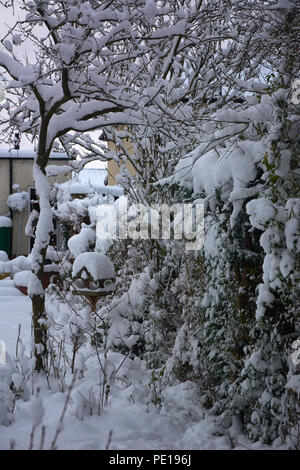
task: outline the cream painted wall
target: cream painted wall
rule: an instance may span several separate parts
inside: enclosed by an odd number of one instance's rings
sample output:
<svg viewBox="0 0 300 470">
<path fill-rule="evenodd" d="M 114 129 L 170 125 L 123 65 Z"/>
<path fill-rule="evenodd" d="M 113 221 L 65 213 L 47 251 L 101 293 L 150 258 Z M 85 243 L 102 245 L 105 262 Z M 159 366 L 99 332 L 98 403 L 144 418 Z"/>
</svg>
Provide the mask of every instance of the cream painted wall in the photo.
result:
<svg viewBox="0 0 300 470">
<path fill-rule="evenodd" d="M 108 186 L 112 186 L 117 184 L 116 180 L 116 176 L 120 173 L 120 164 L 113 160 L 109 160 L 107 165 L 108 175 Z M 126 165 L 126 169 L 130 172 L 131 175 L 135 175 L 137 173 L 134 167 L 131 162 L 127 161 Z M 133 147 L 130 142 L 129 139 L 125 139 L 124 145 L 127 150 L 128 150 L 130 154 L 133 154 Z M 115 150 L 116 148 L 115 144 L 111 141 L 108 141 L 107 146 L 109 151 L 110 150 Z M 118 130 L 119 128 L 121 130 L 123 126 L 118 126 Z"/>
<path fill-rule="evenodd" d="M 113 160 L 109 160 L 108 163 L 107 167 L 108 171 L 108 186 L 112 186 L 117 184 L 116 180 L 116 176 L 120 173 L 120 165 L 116 162 Z M 131 175 L 135 175 L 136 171 L 131 162 L 127 162 L 126 164 L 126 168 L 130 173 Z"/>
<path fill-rule="evenodd" d="M 13 212 L 13 230 L 12 253 L 13 256 L 20 255 L 28 255 L 28 237 L 25 236 L 25 228 L 29 214 L 29 207 L 23 211 L 21 217 L 18 212 Z M 30 187 L 34 186 L 33 177 L 33 160 L 29 159 L 13 159 L 13 179 L 12 184 L 17 184 L 20 186 L 20 190 L 28 192 Z M 8 159 L 0 159 L 0 216 L 5 214 L 10 210 L 6 203 L 9 193 L 9 163 Z M 49 164 L 62 165 L 66 165 L 66 160 L 49 159 Z M 52 181 L 62 182 L 67 178 L 60 176 L 56 178 L 52 178 Z M 19 243 L 18 240 L 18 236 L 19 226 L 20 228 Z"/>
<path fill-rule="evenodd" d="M 28 254 L 28 239 L 25 235 L 25 225 L 26 225 L 29 213 L 28 209 L 25 209 L 20 215 L 17 211 L 13 213 L 13 244 L 12 255 L 24 255 Z M 28 191 L 30 186 L 33 186 L 32 165 L 32 160 L 19 160 L 15 159 L 13 162 L 13 184 L 18 184 L 21 191 Z M 19 243 L 18 240 L 18 232 L 20 226 Z"/>
<path fill-rule="evenodd" d="M 9 210 L 8 206 L 6 205 L 6 201 L 9 194 L 9 164 L 8 160 L 0 159 L 0 215 L 2 215 L 6 214 Z"/>
</svg>

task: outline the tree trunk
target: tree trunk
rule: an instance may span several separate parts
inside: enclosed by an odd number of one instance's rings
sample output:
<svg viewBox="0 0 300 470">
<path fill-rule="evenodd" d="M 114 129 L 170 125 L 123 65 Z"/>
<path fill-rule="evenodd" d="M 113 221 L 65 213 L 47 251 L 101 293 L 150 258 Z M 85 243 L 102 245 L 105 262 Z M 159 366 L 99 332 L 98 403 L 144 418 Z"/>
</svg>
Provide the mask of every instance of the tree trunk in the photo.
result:
<svg viewBox="0 0 300 470">
<path fill-rule="evenodd" d="M 45 168 L 48 161 L 48 156 L 40 159 L 38 155 L 34 164 L 33 173 L 35 184 L 36 192 L 39 198 L 40 212 L 35 234 L 35 240 L 32 252 L 32 276 L 29 284 L 28 293 L 32 301 L 32 306 L 33 314 L 32 318 L 34 333 L 35 348 L 34 352 L 36 360 L 35 369 L 38 372 L 46 370 L 47 366 L 48 353 L 47 340 L 47 320 L 45 308 L 45 291 L 42 282 L 44 271 L 44 267 L 47 249 L 53 229 L 53 224 L 52 219 L 53 215 L 50 200 L 50 193 L 51 187 L 45 173 Z"/>
<path fill-rule="evenodd" d="M 32 317 L 34 331 L 35 353 L 35 357 L 36 361 L 35 365 L 35 369 L 37 372 L 44 371 L 46 367 L 47 359 L 48 355 L 47 340 L 46 315 L 45 314 L 45 296 L 34 295 L 31 299 L 32 301 L 33 316 Z"/>
</svg>

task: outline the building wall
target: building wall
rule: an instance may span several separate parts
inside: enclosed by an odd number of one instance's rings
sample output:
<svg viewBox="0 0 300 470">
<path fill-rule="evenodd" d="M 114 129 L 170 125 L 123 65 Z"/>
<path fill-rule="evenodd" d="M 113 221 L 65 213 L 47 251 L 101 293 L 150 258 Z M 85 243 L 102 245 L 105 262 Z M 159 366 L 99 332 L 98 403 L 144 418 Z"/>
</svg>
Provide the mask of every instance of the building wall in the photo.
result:
<svg viewBox="0 0 300 470">
<path fill-rule="evenodd" d="M 6 203 L 8 195 L 9 195 L 9 161 L 5 159 L 5 160 L 0 159 L 0 215 L 5 215 L 9 210 L 9 209 Z"/>
<path fill-rule="evenodd" d="M 12 256 L 27 255 L 29 251 L 28 248 L 28 238 L 25 234 L 25 228 L 29 214 L 29 203 L 27 208 L 21 214 L 17 212 L 13 212 L 13 229 L 12 252 Z M 29 192 L 30 187 L 34 187 L 33 176 L 33 159 L 12 159 L 13 169 L 12 184 L 18 184 L 21 191 Z M 9 159 L 0 159 L 0 215 L 3 215 L 10 211 L 6 203 L 8 197 L 10 193 L 9 180 Z M 62 165 L 66 164 L 65 160 L 56 160 L 49 160 L 49 164 Z M 52 181 L 62 182 L 66 180 L 66 177 L 60 175 L 58 178 L 52 178 Z"/>
<path fill-rule="evenodd" d="M 26 225 L 29 213 L 29 207 L 21 213 L 15 212 L 13 214 L 13 233 L 12 254 L 17 256 L 18 255 L 24 255 L 28 254 L 28 239 L 25 235 L 25 225 Z M 30 186 L 34 186 L 32 173 L 33 171 L 33 164 L 32 160 L 19 160 L 15 159 L 13 162 L 13 176 L 12 180 L 13 184 L 18 184 L 20 187 L 20 191 L 28 191 Z"/>
<path fill-rule="evenodd" d="M 117 184 L 116 177 L 120 172 L 120 167 L 123 163 L 120 164 L 113 160 L 109 160 L 108 163 L 107 167 L 108 173 L 108 186 L 112 186 Z M 134 176 L 137 173 L 134 167 L 130 161 L 127 161 L 126 165 L 126 169 L 130 172 L 130 174 Z M 125 140 L 124 144 L 125 148 L 129 151 L 129 154 L 133 154 L 133 147 L 130 142 L 129 139 L 123 139 Z M 116 150 L 116 147 L 113 141 L 108 141 L 107 145 L 109 150 L 114 151 Z"/>
</svg>

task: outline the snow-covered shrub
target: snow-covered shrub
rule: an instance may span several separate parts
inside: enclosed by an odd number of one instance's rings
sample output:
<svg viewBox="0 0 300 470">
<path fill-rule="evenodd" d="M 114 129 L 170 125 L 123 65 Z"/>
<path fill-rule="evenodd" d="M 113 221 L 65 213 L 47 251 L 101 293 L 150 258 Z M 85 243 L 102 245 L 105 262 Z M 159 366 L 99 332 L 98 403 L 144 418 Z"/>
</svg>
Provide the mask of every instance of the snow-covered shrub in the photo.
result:
<svg viewBox="0 0 300 470">
<path fill-rule="evenodd" d="M 290 414 L 285 389 L 288 373 L 288 359 L 292 339 L 299 335 L 299 311 L 296 303 L 299 298 L 299 143 L 294 138 L 296 131 L 296 116 L 288 100 L 289 87 L 280 88 L 274 79 L 273 87 L 267 88 L 260 98 L 247 98 L 243 108 L 216 111 L 215 118 L 220 123 L 212 135 L 207 136 L 215 150 L 206 150 L 206 144 L 200 146 L 185 160 L 179 165 L 175 178 L 180 182 L 181 167 L 191 166 L 190 176 L 183 179 L 182 184 L 192 187 L 203 199 L 207 206 L 204 254 L 204 275 L 205 285 L 200 295 L 202 299 L 198 314 L 197 336 L 199 343 L 199 364 L 194 371 L 199 373 L 198 385 L 205 402 L 227 425 L 235 414 L 252 439 L 270 443 L 280 435 L 285 440 L 289 420 L 283 416 Z M 226 123 L 230 121 L 246 123 L 243 130 Z M 182 329 L 175 344 L 186 337 L 186 330 Z M 185 353 L 183 339 L 177 357 Z M 230 138 L 230 132 L 238 136 Z"/>
<path fill-rule="evenodd" d="M 22 271 L 26 271 L 30 270 L 31 266 L 31 257 L 30 255 L 26 257 L 22 255 L 10 260 L 6 261 L 2 261 L 1 268 L 2 272 L 9 273 L 13 279 L 17 273 L 18 273 Z"/>
<path fill-rule="evenodd" d="M 88 227 L 83 224 L 80 233 L 72 236 L 68 241 L 68 247 L 72 256 L 75 258 L 84 252 L 88 251 L 92 251 L 95 245 L 96 235 L 94 230 Z"/>
<path fill-rule="evenodd" d="M 0 250 L 0 262 L 7 262 L 9 259 L 7 253 L 4 251 Z"/>
<path fill-rule="evenodd" d="M 31 271 L 24 270 L 26 271 L 21 271 L 15 274 L 14 278 L 14 282 L 15 286 L 29 287 L 28 286 L 29 282 L 32 272 L 31 274 Z"/>
<path fill-rule="evenodd" d="M 285 435 L 287 442 L 288 448 L 300 450 L 300 419 L 299 421 L 300 414 L 300 340 L 293 341 L 292 347 L 293 351 L 289 358 L 289 367 L 288 380 L 285 386 L 286 392 L 283 398 L 283 403 L 282 405 L 285 411 Z"/>
<path fill-rule="evenodd" d="M 29 197 L 28 192 L 24 191 L 23 192 L 19 192 L 9 195 L 7 201 L 7 205 L 14 211 L 22 212 L 28 205 Z"/>
<path fill-rule="evenodd" d="M 76 417 L 79 421 L 83 421 L 85 416 L 91 416 L 96 414 L 100 415 L 101 405 L 99 395 L 99 386 L 90 385 L 89 387 L 83 385 L 76 388 L 75 392 L 72 399 L 72 408 L 74 409 L 74 413 Z"/>
<path fill-rule="evenodd" d="M 21 339 L 19 330 L 19 333 L 16 348 L 16 357 L 14 360 L 6 353 L 6 364 L 0 364 L 0 424 L 5 425 L 9 425 L 12 421 L 17 400 L 30 401 L 30 391 L 34 365 L 34 359 L 29 358 L 25 353 L 25 347 Z"/>
<path fill-rule="evenodd" d="M 12 414 L 14 407 L 14 394 L 11 387 L 12 381 L 12 377 L 16 370 L 12 360 L 6 355 L 8 360 L 6 364 L 1 364 L 0 367 L 0 425 L 8 425 L 12 418 Z"/>
<path fill-rule="evenodd" d="M 74 295 L 70 292 L 64 292 L 53 285 L 48 288 L 46 300 L 46 306 L 49 319 L 48 324 L 49 339 L 48 344 L 49 354 L 48 369 L 48 373 L 54 375 L 54 378 L 58 380 L 61 389 L 65 390 L 65 377 L 68 370 L 74 373 L 77 369 L 83 372 L 84 369 L 79 351 L 92 337 L 94 329 L 94 321 L 90 311 L 90 307 L 85 299 Z"/>
</svg>

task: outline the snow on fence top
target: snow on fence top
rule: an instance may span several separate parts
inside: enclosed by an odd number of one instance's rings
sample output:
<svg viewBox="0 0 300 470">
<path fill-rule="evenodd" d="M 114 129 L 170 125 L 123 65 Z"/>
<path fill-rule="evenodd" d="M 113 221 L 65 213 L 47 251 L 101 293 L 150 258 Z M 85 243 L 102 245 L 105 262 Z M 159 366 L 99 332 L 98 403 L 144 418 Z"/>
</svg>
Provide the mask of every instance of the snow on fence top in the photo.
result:
<svg viewBox="0 0 300 470">
<path fill-rule="evenodd" d="M 11 227 L 12 225 L 12 221 L 9 217 L 1 216 L 0 217 L 0 228 L 5 227 Z"/>
<path fill-rule="evenodd" d="M 17 159 L 31 159 L 33 160 L 36 154 L 35 150 L 31 149 L 24 149 L 20 150 L 10 149 L 0 149 L 0 159 L 8 158 Z M 67 153 L 63 152 L 51 152 L 49 159 L 68 159 Z"/>
<path fill-rule="evenodd" d="M 115 279 L 115 272 L 113 264 L 107 256 L 103 254 L 92 252 L 85 252 L 76 257 L 73 266 L 73 270 L 72 274 L 73 278 L 81 274 L 81 272 L 86 274 L 86 270 L 90 274 L 95 281 L 111 279 Z"/>
<path fill-rule="evenodd" d="M 116 197 L 120 197 L 123 193 L 123 188 L 116 186 L 106 186 L 103 184 L 97 184 L 93 183 L 92 185 L 88 183 L 73 181 L 67 181 L 69 182 L 62 183 L 58 185 L 59 189 L 67 192 L 72 195 L 79 194 L 89 194 L 94 192 L 105 195 L 109 194 Z"/>
</svg>

